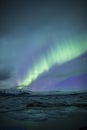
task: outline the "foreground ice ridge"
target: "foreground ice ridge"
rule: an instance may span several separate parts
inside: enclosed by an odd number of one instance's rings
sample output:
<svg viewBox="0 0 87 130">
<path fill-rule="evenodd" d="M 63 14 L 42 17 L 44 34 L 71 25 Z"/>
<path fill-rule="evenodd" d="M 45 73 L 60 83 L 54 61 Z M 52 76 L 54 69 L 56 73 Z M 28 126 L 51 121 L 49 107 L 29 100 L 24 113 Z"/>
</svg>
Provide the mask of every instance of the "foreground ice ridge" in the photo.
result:
<svg viewBox="0 0 87 130">
<path fill-rule="evenodd" d="M 51 92 L 42 94 L 40 93 L 34 93 L 30 92 L 28 93 L 24 92 L 14 93 L 15 94 L 11 93 L 3 92 L 4 91 L 0 92 L 0 116 L 7 119 L 9 118 L 9 119 L 29 121 L 38 121 L 53 120 L 59 118 L 66 118 L 72 114 L 72 113 L 81 111 L 82 112 L 87 112 L 87 92 L 82 92 L 64 93 L 60 92 L 50 93 Z"/>
</svg>

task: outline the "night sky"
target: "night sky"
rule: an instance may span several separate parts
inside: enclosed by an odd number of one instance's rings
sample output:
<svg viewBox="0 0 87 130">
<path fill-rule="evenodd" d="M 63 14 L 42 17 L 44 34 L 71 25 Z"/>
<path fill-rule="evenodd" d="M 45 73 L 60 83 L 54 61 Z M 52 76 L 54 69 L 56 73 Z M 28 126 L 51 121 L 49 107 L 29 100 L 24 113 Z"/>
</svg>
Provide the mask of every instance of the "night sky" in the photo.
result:
<svg viewBox="0 0 87 130">
<path fill-rule="evenodd" d="M 47 91 L 56 90 L 61 91 L 61 90 L 65 91 L 82 90 L 87 89 L 87 4 L 86 0 L 50 0 L 43 1 L 41 0 L 0 0 L 0 89 L 9 88 L 13 88 L 26 89 L 34 91 Z"/>
</svg>

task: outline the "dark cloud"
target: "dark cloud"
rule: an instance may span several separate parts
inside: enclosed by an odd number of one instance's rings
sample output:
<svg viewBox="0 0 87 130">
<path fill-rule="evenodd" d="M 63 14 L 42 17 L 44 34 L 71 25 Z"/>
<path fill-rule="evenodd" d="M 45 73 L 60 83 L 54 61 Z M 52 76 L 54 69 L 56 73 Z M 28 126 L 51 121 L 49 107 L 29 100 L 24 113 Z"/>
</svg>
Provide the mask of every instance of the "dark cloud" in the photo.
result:
<svg viewBox="0 0 87 130">
<path fill-rule="evenodd" d="M 7 80 L 11 78 L 12 73 L 10 69 L 4 69 L 0 70 L 0 81 L 2 81 Z"/>
</svg>

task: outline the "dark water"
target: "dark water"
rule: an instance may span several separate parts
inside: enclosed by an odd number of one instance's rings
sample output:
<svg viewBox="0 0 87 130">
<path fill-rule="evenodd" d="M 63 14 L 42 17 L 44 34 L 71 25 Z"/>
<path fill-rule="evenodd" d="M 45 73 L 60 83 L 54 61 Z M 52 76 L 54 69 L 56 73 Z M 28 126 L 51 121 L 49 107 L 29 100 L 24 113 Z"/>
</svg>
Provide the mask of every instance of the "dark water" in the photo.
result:
<svg viewBox="0 0 87 130">
<path fill-rule="evenodd" d="M 71 114 L 71 116 L 64 118 L 62 118 L 55 120 L 48 121 L 50 120 L 44 122 L 40 122 L 24 121 L 8 120 L 5 120 L 1 119 L 0 122 L 0 130 L 79 130 L 80 127 L 87 126 L 87 112 L 79 112 L 77 113 L 78 112 Z M 3 128 L 5 129 L 2 129 Z"/>
<path fill-rule="evenodd" d="M 78 93 L 80 94 L 76 94 L 52 95 L 44 95 L 46 96 L 38 95 L 28 95 L 24 94 L 18 95 L 8 95 L 10 94 L 5 95 L 1 94 L 0 97 L 0 130 L 80 130 L 80 126 L 81 127 L 87 126 L 87 93 Z M 85 130 L 87 129 L 82 129 Z"/>
</svg>

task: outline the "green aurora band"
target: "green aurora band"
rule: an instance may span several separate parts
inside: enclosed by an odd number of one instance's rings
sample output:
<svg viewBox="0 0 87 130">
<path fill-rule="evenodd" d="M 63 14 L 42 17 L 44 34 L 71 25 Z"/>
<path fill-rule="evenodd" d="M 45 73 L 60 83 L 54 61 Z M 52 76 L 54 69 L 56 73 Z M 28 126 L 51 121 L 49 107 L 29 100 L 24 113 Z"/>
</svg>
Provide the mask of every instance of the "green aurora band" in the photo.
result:
<svg viewBox="0 0 87 130">
<path fill-rule="evenodd" d="M 22 81 L 18 83 L 19 89 L 21 89 L 26 86 L 28 86 L 35 80 L 43 73 L 49 70 L 52 66 L 56 64 L 60 65 L 64 63 L 74 59 L 78 57 L 87 51 L 87 39 L 86 37 L 84 38 L 75 39 L 72 41 L 73 40 L 69 40 L 59 44 L 59 43 L 53 44 L 55 45 L 46 52 L 44 53 L 46 54 L 41 55 L 36 62 L 30 69 L 27 73 L 23 80 Z"/>
</svg>

